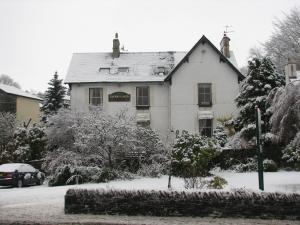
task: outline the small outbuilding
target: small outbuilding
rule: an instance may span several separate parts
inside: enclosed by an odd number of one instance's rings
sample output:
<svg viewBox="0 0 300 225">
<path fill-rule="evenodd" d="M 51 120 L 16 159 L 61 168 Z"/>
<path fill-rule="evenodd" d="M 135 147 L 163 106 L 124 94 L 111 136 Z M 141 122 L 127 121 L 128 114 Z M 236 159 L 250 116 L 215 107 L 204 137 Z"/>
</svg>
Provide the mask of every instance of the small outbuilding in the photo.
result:
<svg viewBox="0 0 300 225">
<path fill-rule="evenodd" d="M 39 105 L 42 100 L 42 99 L 34 95 L 21 90 L 21 89 L 15 87 L 2 84 L 0 84 L 0 112 L 8 112 L 15 113 L 16 117 L 19 122 L 31 123 L 31 124 L 39 122 L 41 114 Z"/>
</svg>

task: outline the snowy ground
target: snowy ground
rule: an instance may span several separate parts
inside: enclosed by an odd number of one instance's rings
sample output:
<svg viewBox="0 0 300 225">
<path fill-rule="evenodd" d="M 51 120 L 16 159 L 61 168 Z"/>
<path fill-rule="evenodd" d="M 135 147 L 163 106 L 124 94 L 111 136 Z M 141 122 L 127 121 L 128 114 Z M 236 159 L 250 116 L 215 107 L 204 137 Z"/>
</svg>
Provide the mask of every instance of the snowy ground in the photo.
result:
<svg viewBox="0 0 300 225">
<path fill-rule="evenodd" d="M 70 221 L 74 222 L 83 221 L 91 222 L 95 221 L 112 222 L 154 224 L 196 224 L 200 221 L 204 221 L 204 224 L 283 224 L 275 221 L 265 223 L 260 220 L 249 220 L 249 223 L 242 220 L 232 219 L 234 222 L 229 219 L 216 220 L 195 218 L 168 218 L 146 217 L 107 216 L 85 215 L 64 215 L 64 196 L 67 189 L 72 188 L 81 188 L 94 189 L 98 188 L 115 189 L 136 189 L 159 190 L 167 190 L 168 177 L 164 176 L 160 178 L 149 178 L 137 179 L 129 181 L 115 181 L 107 183 L 95 184 L 89 184 L 54 187 L 49 187 L 45 184 L 41 186 L 37 186 L 22 188 L 12 188 L 0 187 L 0 221 L 11 221 L 13 220 L 63 222 Z M 278 172 L 276 173 L 265 173 L 265 191 L 294 192 L 300 193 L 300 172 Z M 229 183 L 224 190 L 230 190 L 236 188 L 242 188 L 258 190 L 258 177 L 257 173 L 243 173 L 221 172 L 216 172 L 216 174 L 226 179 Z M 175 190 L 183 190 L 183 180 L 178 178 L 172 178 L 172 188 Z M 289 222 L 285 220 L 284 224 L 300 224 L 299 221 Z M 228 220 L 228 223 L 223 222 Z"/>
</svg>

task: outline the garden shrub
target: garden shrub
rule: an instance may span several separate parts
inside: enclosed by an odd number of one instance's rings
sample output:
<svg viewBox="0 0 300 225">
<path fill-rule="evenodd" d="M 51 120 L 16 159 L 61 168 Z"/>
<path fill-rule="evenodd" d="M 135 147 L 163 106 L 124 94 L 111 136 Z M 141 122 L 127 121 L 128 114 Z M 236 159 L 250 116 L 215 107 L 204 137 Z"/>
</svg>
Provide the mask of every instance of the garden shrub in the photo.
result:
<svg viewBox="0 0 300 225">
<path fill-rule="evenodd" d="M 137 175 L 148 177 L 159 177 L 164 174 L 166 174 L 166 166 L 160 163 L 155 163 L 155 162 L 151 164 L 143 164 L 139 170 L 137 171 Z"/>
<path fill-rule="evenodd" d="M 47 127 L 48 145 L 48 149 L 43 166 L 47 174 L 52 176 L 52 181 L 59 180 L 62 172 L 56 169 L 66 167 L 75 168 L 74 173 L 70 171 L 70 177 L 66 180 L 73 181 L 72 176 L 79 178 L 84 182 L 106 182 L 115 179 L 124 179 L 133 177 L 133 173 L 143 175 L 157 176 L 165 171 L 165 165 L 168 160 L 168 155 L 165 147 L 155 132 L 149 128 L 142 127 L 137 125 L 135 119 L 127 115 L 126 110 L 122 110 L 114 115 L 107 114 L 99 108 L 91 108 L 90 112 L 83 112 L 79 113 L 66 110 L 61 110 L 55 115 L 49 117 Z M 93 172 L 86 174 L 90 167 L 100 167 L 102 172 Z"/>
<path fill-rule="evenodd" d="M 208 188 L 215 189 L 223 189 L 226 184 L 227 186 L 228 182 L 223 178 L 218 176 L 214 176 L 216 177 L 212 177 L 214 178 L 210 180 L 208 184 Z"/>
<path fill-rule="evenodd" d="M 197 177 L 201 176 L 204 177 L 209 175 L 209 171 L 214 167 L 213 160 L 219 153 L 220 149 L 215 139 L 211 138 L 204 137 L 197 134 L 190 134 L 185 131 L 177 139 L 172 152 L 172 174 L 186 178 L 193 177 Z"/>
<path fill-rule="evenodd" d="M 229 168 L 231 170 L 233 170 L 237 172 L 246 172 L 257 171 L 258 166 L 257 159 L 255 158 L 246 158 L 244 162 L 242 162 L 239 164 L 234 165 Z"/>
<path fill-rule="evenodd" d="M 277 164 L 272 160 L 266 159 L 263 161 L 263 167 L 265 172 L 277 172 L 278 170 Z"/>
<path fill-rule="evenodd" d="M 206 187 L 207 187 L 207 186 L 209 182 L 208 180 L 202 177 L 190 177 L 188 178 L 184 178 L 184 188 L 187 189 L 202 189 Z"/>
<path fill-rule="evenodd" d="M 299 131 L 293 140 L 292 140 L 290 144 L 286 146 L 287 147 L 283 150 L 283 154 L 282 158 L 285 162 L 286 166 L 288 166 L 294 169 L 299 170 L 300 170 L 300 133 Z"/>
</svg>

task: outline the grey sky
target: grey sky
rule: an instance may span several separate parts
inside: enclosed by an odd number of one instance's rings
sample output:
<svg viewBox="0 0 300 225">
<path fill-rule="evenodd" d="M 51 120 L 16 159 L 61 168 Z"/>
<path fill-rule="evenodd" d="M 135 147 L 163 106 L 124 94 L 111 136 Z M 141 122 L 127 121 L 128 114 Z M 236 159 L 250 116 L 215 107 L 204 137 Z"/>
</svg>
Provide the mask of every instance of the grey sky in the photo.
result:
<svg viewBox="0 0 300 225">
<path fill-rule="evenodd" d="M 73 52 L 104 52 L 111 51 L 114 33 L 118 31 L 121 44 L 129 51 L 160 51 L 171 50 L 188 51 L 204 33 L 218 48 L 226 25 L 231 25 L 234 32 L 229 34 L 231 41 L 231 48 L 235 53 L 239 66 L 246 66 L 248 53 L 250 48 L 262 42 L 266 41 L 272 32 L 272 22 L 276 17 L 283 18 L 283 12 L 288 12 L 291 7 L 300 5 L 300 0 L 179 0 L 61 0 L 0 0 L 0 74 L 7 74 L 20 84 L 23 89 L 28 90 L 44 91 L 55 70 L 64 79 Z"/>
</svg>

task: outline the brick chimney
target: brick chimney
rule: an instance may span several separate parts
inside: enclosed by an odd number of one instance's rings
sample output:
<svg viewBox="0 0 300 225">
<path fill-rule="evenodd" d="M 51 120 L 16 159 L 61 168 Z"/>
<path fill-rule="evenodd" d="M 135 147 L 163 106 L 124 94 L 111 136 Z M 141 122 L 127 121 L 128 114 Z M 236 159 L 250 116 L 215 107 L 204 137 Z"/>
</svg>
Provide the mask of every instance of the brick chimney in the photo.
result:
<svg viewBox="0 0 300 225">
<path fill-rule="evenodd" d="M 229 36 L 228 38 L 225 32 L 224 35 L 221 41 L 220 46 L 221 49 L 220 50 L 222 53 L 226 58 L 230 58 L 230 46 L 229 44 L 230 40 Z"/>
<path fill-rule="evenodd" d="M 116 32 L 115 37 L 113 40 L 113 48 L 112 57 L 114 58 L 118 58 L 120 55 L 120 43 L 118 37 L 118 32 L 117 34 Z"/>
<path fill-rule="evenodd" d="M 285 72 L 286 84 L 290 83 L 290 79 L 293 79 L 297 77 L 296 72 L 296 61 L 291 58 L 288 58 L 288 61 L 286 65 L 285 66 Z"/>
</svg>

